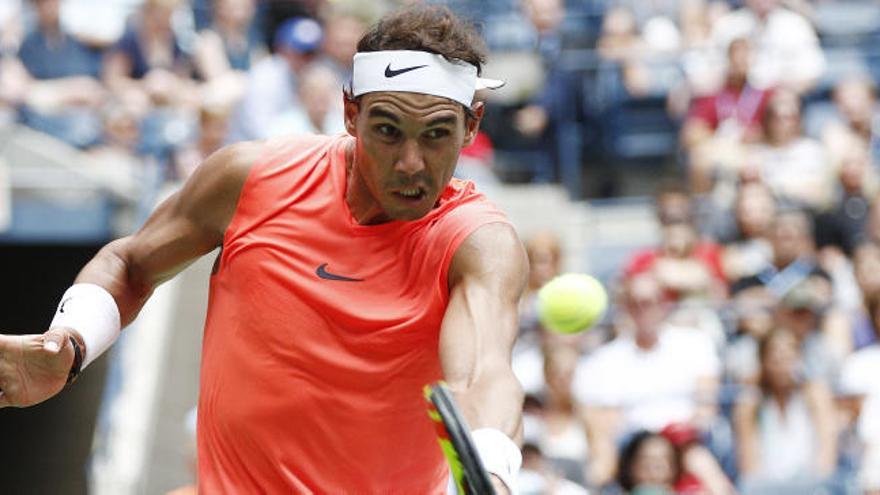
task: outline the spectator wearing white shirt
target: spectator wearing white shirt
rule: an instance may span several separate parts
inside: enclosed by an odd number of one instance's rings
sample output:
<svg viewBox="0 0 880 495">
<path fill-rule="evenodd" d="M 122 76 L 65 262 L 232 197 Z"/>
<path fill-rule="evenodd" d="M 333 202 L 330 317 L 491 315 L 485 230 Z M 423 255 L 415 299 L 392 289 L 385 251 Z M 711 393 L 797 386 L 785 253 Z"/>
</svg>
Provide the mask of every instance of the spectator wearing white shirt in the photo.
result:
<svg viewBox="0 0 880 495">
<path fill-rule="evenodd" d="M 827 386 L 820 381 L 805 380 L 802 371 L 801 345 L 796 335 L 789 330 L 773 330 L 761 341 L 759 354 L 760 366 L 759 387 L 747 391 L 739 399 L 734 411 L 734 419 L 740 475 L 745 483 L 772 483 L 778 488 L 783 486 L 775 483 L 802 483 L 808 480 L 818 482 L 832 474 L 837 458 L 833 402 Z"/>
<path fill-rule="evenodd" d="M 801 103 L 798 95 L 789 90 L 780 90 L 771 97 L 764 118 L 765 139 L 751 147 L 749 161 L 745 166 L 759 175 L 783 204 L 820 210 L 830 205 L 835 177 L 833 169 L 821 142 L 803 135 L 801 121 Z"/>
<path fill-rule="evenodd" d="M 779 6 L 779 0 L 746 0 L 744 7 L 721 17 L 713 29 L 712 37 L 717 47 L 723 50 L 734 39 L 745 37 L 751 39 L 754 49 L 754 56 L 749 81 L 760 88 L 770 88 L 780 86 L 786 86 L 800 93 L 806 92 L 817 82 L 825 68 L 825 59 L 820 47 L 815 29 L 803 15 Z"/>
<path fill-rule="evenodd" d="M 672 327 L 664 322 L 671 308 L 658 282 L 649 273 L 634 277 L 626 282 L 624 304 L 633 328 L 600 347 L 577 367 L 573 384 L 574 397 L 581 404 L 587 426 L 592 457 L 590 471 L 591 481 L 597 484 L 607 483 L 614 475 L 617 444 L 624 435 L 643 429 L 657 431 L 671 423 L 682 422 L 705 426 L 713 421 L 716 411 L 716 392 L 720 371 L 720 362 L 711 339 L 706 333 L 693 329 Z"/>
<path fill-rule="evenodd" d="M 857 417 L 856 431 L 859 439 L 865 448 L 859 475 L 860 487 L 866 493 L 880 493 L 880 343 L 876 342 L 852 354 L 844 361 L 840 377 L 839 388 L 841 395 L 854 398 Z M 872 320 L 875 333 L 880 337 L 880 292 L 876 292 L 866 297 L 869 314 Z"/>
</svg>

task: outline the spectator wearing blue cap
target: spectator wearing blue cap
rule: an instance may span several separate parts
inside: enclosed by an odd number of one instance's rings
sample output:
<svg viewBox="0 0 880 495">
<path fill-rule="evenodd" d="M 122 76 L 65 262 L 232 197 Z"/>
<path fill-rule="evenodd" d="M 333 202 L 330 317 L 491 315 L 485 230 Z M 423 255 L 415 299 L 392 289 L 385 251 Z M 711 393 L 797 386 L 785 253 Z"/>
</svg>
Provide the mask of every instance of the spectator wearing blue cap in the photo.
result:
<svg viewBox="0 0 880 495">
<path fill-rule="evenodd" d="M 323 29 L 314 19 L 303 17 L 296 17 L 283 22 L 276 31 L 273 40 L 274 53 L 252 67 L 244 94 L 233 116 L 228 140 L 232 142 L 244 140 L 264 139 L 271 134 L 271 126 L 278 115 L 293 110 L 299 106 L 297 93 L 300 76 L 304 68 L 317 56 L 323 40 Z"/>
</svg>

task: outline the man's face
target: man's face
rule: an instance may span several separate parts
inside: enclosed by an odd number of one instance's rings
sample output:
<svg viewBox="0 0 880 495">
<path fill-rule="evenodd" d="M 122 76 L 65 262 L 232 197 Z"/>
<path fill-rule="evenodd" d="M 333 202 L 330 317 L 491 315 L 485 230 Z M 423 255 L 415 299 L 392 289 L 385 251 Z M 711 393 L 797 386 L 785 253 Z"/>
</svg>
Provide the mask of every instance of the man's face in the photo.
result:
<svg viewBox="0 0 880 495">
<path fill-rule="evenodd" d="M 474 109 L 477 119 L 467 118 L 461 104 L 445 98 L 422 94 L 398 92 L 379 92 L 365 94 L 357 101 L 347 101 L 345 105 L 345 118 L 347 131 L 357 139 L 353 170 L 352 188 L 364 188 L 371 201 L 367 222 L 376 223 L 391 220 L 413 220 L 423 217 L 432 209 L 451 178 L 462 147 L 472 142 L 477 131 L 483 105 L 477 104 Z"/>
<path fill-rule="evenodd" d="M 763 18 L 778 6 L 778 0 L 747 0 L 746 3 L 747 7 L 753 11 L 757 16 Z"/>
<path fill-rule="evenodd" d="M 59 20 L 60 6 L 60 0 L 37 0 L 34 2 L 40 25 L 44 27 L 53 27 L 57 25 Z"/>
</svg>

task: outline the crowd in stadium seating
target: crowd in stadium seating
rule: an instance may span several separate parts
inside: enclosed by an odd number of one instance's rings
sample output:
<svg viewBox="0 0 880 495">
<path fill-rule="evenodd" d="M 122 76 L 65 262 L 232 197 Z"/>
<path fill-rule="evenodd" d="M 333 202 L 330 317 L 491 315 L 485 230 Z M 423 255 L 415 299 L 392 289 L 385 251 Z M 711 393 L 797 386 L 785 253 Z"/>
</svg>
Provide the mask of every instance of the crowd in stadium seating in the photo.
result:
<svg viewBox="0 0 880 495">
<path fill-rule="evenodd" d="M 560 270 L 563 252 L 551 233 L 526 240 L 532 268 L 513 365 L 526 391 L 523 493 L 733 493 L 880 493 L 880 204 L 877 200 L 880 127 L 875 81 L 879 73 L 880 7 L 870 1 L 694 0 L 450 0 L 441 2 L 477 20 L 493 53 L 492 74 L 508 80 L 506 89 L 493 97 L 480 140 L 463 154 L 459 172 L 489 188 L 499 178 L 563 183 L 576 198 L 585 194 L 584 172 L 599 162 L 611 163 L 623 175 L 632 161 L 673 162 L 678 181 L 659 182 L 655 203 L 660 243 L 635 253 L 610 284 L 615 302 L 604 324 L 590 332 L 570 337 L 544 331 L 536 319 L 535 292 Z M 342 131 L 341 92 L 359 36 L 387 2 L 215 0 L 118 0 L 105 2 L 24 0 L 0 3 L 0 125 L 18 121 L 121 168 L 160 167 L 167 180 L 184 179 L 208 155 L 226 143 L 290 133 Z M 593 193 L 610 194 L 617 189 L 610 183 Z"/>
<path fill-rule="evenodd" d="M 86 152 L 102 155 L 109 149 L 132 166 L 160 166 L 168 179 L 184 179 L 203 158 L 224 144 L 245 139 L 261 139 L 285 133 L 312 132 L 336 133 L 342 130 L 341 88 L 349 73 L 356 42 L 379 11 L 375 6 L 326 5 L 322 2 L 258 2 L 254 0 L 226 0 L 186 2 L 182 0 L 115 1 L 98 4 L 73 0 L 36 0 L 14 2 L 0 20 L 3 24 L 0 105 L 7 118 L 48 134 Z M 80 19 L 90 13 L 118 29 L 94 29 Z M 109 20 L 98 13 L 109 10 L 117 15 Z"/>
<path fill-rule="evenodd" d="M 591 154 L 610 156 L 621 169 L 633 158 L 670 159 L 678 165 L 675 181 L 657 181 L 655 205 L 660 244 L 635 253 L 609 282 L 617 302 L 601 327 L 583 335 L 563 336 L 542 330 L 535 316 L 535 292 L 561 267 L 560 241 L 547 233 L 527 241 L 532 268 L 529 292 L 522 304 L 521 333 L 513 364 L 528 393 L 525 426 L 527 469 L 523 482 L 535 493 L 709 493 L 880 493 L 880 284 L 875 280 L 880 261 L 880 204 L 877 200 L 879 111 L 876 103 L 874 43 L 880 24 L 853 23 L 851 33 L 827 23 L 828 16 L 877 16 L 877 6 L 862 2 L 790 2 L 747 0 L 740 5 L 697 0 L 682 2 L 612 2 L 602 10 L 597 2 L 567 2 L 570 15 L 583 21 L 600 11 L 596 38 L 562 50 L 555 62 L 582 82 L 570 92 L 583 110 L 571 120 L 603 137 L 598 143 L 578 142 Z M 676 132 L 673 143 L 657 141 L 653 131 Z M 539 97 L 520 108 L 532 114 Z M 556 32 L 564 40 L 568 27 L 561 21 Z M 547 127 L 569 124 L 548 116 Z M 565 180 L 562 163 L 557 164 L 555 177 Z M 560 2 L 534 0 L 526 3 L 564 5 Z"/>
</svg>

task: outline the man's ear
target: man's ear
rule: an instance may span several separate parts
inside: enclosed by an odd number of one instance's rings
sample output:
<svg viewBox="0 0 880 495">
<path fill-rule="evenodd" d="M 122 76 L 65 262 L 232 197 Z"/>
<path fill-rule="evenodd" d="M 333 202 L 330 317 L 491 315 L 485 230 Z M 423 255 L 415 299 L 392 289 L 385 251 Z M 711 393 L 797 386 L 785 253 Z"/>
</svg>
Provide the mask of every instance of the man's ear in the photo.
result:
<svg viewBox="0 0 880 495">
<path fill-rule="evenodd" d="M 465 117 L 466 132 L 463 146 L 468 146 L 473 143 L 479 130 L 479 125 L 484 114 L 485 106 L 483 101 L 478 101 L 471 104 L 471 115 Z"/>
<path fill-rule="evenodd" d="M 344 122 L 346 130 L 351 136 L 356 137 L 357 135 L 357 130 L 356 123 L 360 108 L 359 101 L 351 96 L 348 92 L 343 94 L 344 104 Z"/>
</svg>

